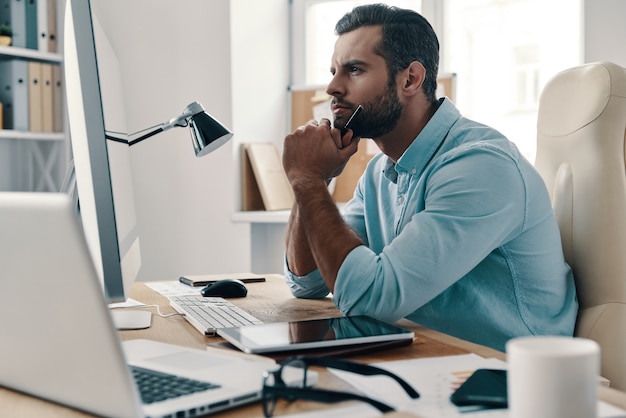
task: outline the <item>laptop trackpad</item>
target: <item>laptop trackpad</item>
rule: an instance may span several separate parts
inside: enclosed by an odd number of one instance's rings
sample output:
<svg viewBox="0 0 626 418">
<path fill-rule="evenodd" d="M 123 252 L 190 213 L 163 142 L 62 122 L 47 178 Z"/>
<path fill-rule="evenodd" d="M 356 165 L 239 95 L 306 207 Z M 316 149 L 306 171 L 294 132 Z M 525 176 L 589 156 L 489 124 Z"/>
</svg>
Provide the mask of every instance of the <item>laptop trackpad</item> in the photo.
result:
<svg viewBox="0 0 626 418">
<path fill-rule="evenodd" d="M 224 367 L 230 360 L 223 357 L 216 357 L 208 356 L 205 352 L 196 353 L 192 351 L 183 351 L 185 352 L 174 353 L 144 360 L 149 363 L 153 363 L 168 367 L 186 370 L 198 371 L 207 368 Z"/>
</svg>

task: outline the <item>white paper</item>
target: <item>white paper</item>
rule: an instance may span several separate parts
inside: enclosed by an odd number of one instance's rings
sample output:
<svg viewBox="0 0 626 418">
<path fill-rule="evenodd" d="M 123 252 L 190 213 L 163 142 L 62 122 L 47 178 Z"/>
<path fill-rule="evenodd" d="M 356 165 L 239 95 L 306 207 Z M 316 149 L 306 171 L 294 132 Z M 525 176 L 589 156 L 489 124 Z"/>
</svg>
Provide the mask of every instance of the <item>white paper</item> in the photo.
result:
<svg viewBox="0 0 626 418">
<path fill-rule="evenodd" d="M 430 417 L 455 417 L 462 416 L 461 411 L 467 412 L 467 408 L 461 409 L 452 404 L 449 399 L 452 392 L 477 368 L 483 368 L 506 369 L 506 363 L 496 359 L 486 359 L 474 354 L 402 360 L 374 364 L 389 371 L 401 377 L 414 387 L 420 393 L 420 399 L 412 400 L 401 387 L 388 377 L 384 376 L 362 376 L 347 372 L 332 370 L 332 372 L 368 396 L 389 404 L 399 410 L 415 413 L 419 416 Z M 482 410 L 472 407 L 472 417 L 507 417 L 506 411 L 501 409 Z"/>
<path fill-rule="evenodd" d="M 161 281 L 157 282 L 146 282 L 145 284 L 153 290 L 166 297 L 180 296 L 189 295 L 200 295 L 201 287 L 193 287 L 182 283 L 178 281 Z"/>
<path fill-rule="evenodd" d="M 486 359 L 474 354 L 463 355 L 404 360 L 376 363 L 374 365 L 393 372 L 407 381 L 421 394 L 418 400 L 411 400 L 401 387 L 388 377 L 376 376 L 361 376 L 353 373 L 331 370 L 335 374 L 367 396 L 383 401 L 400 411 L 408 412 L 420 418 L 442 418 L 455 417 L 488 418 L 509 417 L 507 409 L 482 409 L 475 407 L 466 407 L 460 408 L 451 403 L 449 398 L 452 393 L 475 369 L 482 368 L 506 369 L 506 362 L 491 358 Z M 345 406 L 324 410 L 324 416 L 334 418 L 360 418 L 379 417 L 384 415 L 372 407 L 359 402 Z M 626 411 L 600 401 L 598 405 L 598 418 L 626 417 Z M 292 418 L 306 418 L 319 416 L 319 411 L 306 413 L 287 415 Z"/>
</svg>

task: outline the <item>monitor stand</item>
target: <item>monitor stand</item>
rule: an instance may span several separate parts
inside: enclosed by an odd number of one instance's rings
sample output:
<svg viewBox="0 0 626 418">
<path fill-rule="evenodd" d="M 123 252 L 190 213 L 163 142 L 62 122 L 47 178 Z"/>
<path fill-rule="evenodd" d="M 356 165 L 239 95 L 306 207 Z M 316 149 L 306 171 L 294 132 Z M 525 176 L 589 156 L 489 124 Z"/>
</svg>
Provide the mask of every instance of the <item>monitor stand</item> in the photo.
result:
<svg viewBox="0 0 626 418">
<path fill-rule="evenodd" d="M 119 330 L 128 330 L 145 329 L 150 327 L 152 314 L 148 311 L 121 309 L 117 309 L 110 311 L 115 327 Z"/>
</svg>

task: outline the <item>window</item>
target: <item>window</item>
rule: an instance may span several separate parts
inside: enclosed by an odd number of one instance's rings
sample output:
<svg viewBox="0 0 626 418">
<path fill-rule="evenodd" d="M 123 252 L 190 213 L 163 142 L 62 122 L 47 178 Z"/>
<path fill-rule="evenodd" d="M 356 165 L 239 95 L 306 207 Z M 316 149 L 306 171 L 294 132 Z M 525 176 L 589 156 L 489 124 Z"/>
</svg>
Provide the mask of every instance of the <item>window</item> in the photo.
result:
<svg viewBox="0 0 626 418">
<path fill-rule="evenodd" d="M 538 101 L 542 89 L 546 82 L 558 72 L 581 63 L 582 27 L 581 0 L 446 0 L 444 8 L 444 35 L 441 50 L 443 67 L 439 71 L 456 72 L 456 105 L 465 116 L 498 129 L 513 141 L 530 161 L 534 161 L 536 146 L 536 126 Z"/>
<path fill-rule="evenodd" d="M 540 92 L 539 80 L 540 68 L 540 62 L 538 58 L 538 54 L 540 47 L 537 43 L 519 46 L 513 48 L 514 61 L 513 65 L 517 74 L 515 75 L 517 84 L 515 100 L 513 107 L 521 111 L 528 109 L 534 109 L 538 101 Z"/>
</svg>

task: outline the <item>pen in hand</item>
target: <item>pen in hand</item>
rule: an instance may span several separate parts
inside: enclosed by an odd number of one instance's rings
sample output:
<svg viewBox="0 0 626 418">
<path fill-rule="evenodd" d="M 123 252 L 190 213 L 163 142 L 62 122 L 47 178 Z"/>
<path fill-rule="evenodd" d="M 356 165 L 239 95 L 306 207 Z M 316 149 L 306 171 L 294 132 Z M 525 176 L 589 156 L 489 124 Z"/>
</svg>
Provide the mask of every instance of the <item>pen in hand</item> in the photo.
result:
<svg viewBox="0 0 626 418">
<path fill-rule="evenodd" d="M 346 123 L 342 129 L 341 127 L 341 136 L 343 137 L 348 130 L 352 128 L 350 127 L 355 123 L 356 119 L 363 109 L 362 105 L 359 105 L 350 117 Z"/>
</svg>

